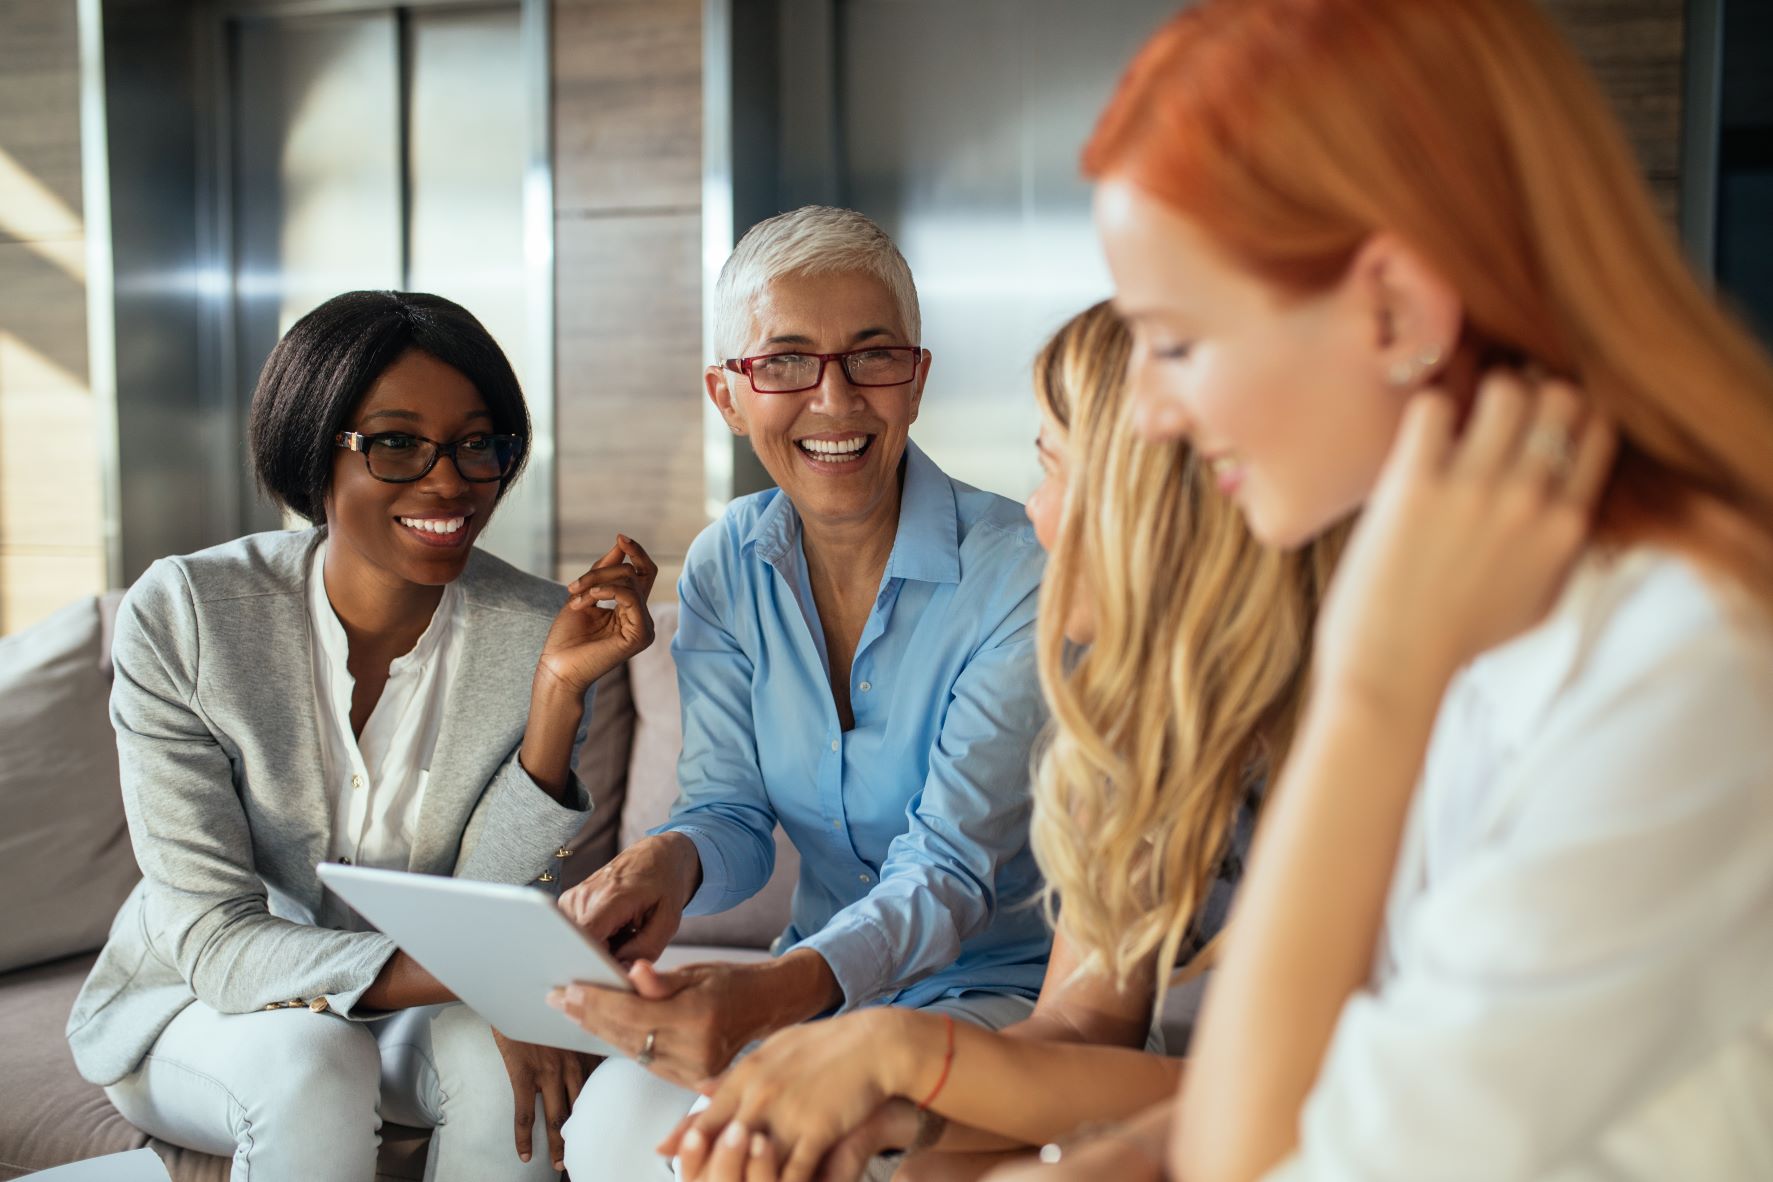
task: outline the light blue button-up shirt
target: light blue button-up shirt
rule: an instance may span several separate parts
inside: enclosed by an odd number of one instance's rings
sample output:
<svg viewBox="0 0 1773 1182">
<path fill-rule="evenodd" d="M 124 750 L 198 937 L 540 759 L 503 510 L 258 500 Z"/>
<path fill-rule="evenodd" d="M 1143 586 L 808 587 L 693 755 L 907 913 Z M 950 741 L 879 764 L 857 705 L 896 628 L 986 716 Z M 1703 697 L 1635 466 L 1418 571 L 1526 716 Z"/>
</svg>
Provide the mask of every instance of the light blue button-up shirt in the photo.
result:
<svg viewBox="0 0 1773 1182">
<path fill-rule="evenodd" d="M 678 773 L 682 794 L 665 829 L 689 836 L 700 854 L 704 880 L 686 912 L 701 915 L 730 908 L 761 890 L 774 868 L 773 828 L 779 821 L 802 858 L 790 927 L 777 948 L 811 947 L 827 960 L 843 990 L 846 1009 L 879 1001 L 916 1006 L 975 988 L 1035 997 L 1042 979 L 1051 939 L 1038 905 L 1039 874 L 1028 846 L 1030 749 L 1046 718 L 1035 669 L 1035 612 L 1044 557 L 1018 504 L 951 480 L 914 445 L 908 445 L 898 531 L 852 665 L 849 688 L 855 727 L 843 732 L 832 694 L 824 632 L 812 597 L 798 513 L 776 489 L 739 499 L 692 544 L 679 586 L 680 618 L 673 647 L 682 699 L 684 744 Z"/>
</svg>

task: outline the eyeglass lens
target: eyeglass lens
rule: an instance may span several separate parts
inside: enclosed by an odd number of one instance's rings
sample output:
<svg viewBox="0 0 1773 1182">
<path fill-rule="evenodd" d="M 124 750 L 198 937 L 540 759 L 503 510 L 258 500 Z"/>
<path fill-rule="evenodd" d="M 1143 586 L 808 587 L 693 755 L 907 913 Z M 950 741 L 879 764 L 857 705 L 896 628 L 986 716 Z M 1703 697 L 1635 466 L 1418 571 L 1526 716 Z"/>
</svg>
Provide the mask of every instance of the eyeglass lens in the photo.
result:
<svg viewBox="0 0 1773 1182">
<path fill-rule="evenodd" d="M 395 434 L 376 437 L 365 452 L 371 473 L 378 478 L 396 481 L 416 479 L 430 467 L 438 451 L 438 445 L 413 436 Z M 454 447 L 454 461 L 462 477 L 468 480 L 488 481 L 501 478 L 508 472 L 515 457 L 515 442 L 509 437 L 479 435 L 458 441 Z"/>
<path fill-rule="evenodd" d="M 856 385 L 886 386 L 909 382 L 915 375 L 919 353 L 913 349 L 859 351 L 842 355 L 841 360 L 848 379 Z M 784 392 L 810 388 L 820 381 L 820 360 L 817 356 L 788 353 L 757 359 L 752 362 L 751 375 L 754 386 L 759 392 Z"/>
</svg>

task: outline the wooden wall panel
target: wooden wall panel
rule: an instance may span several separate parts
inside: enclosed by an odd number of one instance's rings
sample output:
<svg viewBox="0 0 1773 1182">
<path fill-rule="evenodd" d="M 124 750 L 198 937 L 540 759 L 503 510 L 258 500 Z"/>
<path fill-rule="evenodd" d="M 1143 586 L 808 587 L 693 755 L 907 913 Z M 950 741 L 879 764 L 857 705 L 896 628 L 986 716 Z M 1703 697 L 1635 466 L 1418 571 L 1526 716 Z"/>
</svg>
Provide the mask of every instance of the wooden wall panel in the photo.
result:
<svg viewBox="0 0 1773 1182">
<path fill-rule="evenodd" d="M 701 0 L 558 0 L 554 8 L 556 201 L 559 212 L 699 210 L 701 179 Z"/>
<path fill-rule="evenodd" d="M 70 0 L 0 0 L 0 154 L 0 241 L 78 237 L 82 234 L 79 121 L 79 86 L 76 5 Z"/>
<path fill-rule="evenodd" d="M 687 545 L 706 522 L 701 433 L 701 0 L 556 0 L 554 8 L 554 112 L 557 297 L 557 565 L 562 577 L 574 577 L 607 548 L 618 529 L 640 540 L 659 561 L 665 577 L 658 594 L 668 598 Z"/>
<path fill-rule="evenodd" d="M 579 568 L 606 549 L 618 529 L 641 541 L 663 563 L 680 557 L 704 523 L 701 364 L 700 228 L 697 214 L 568 220 L 557 228 L 557 263 L 560 273 L 557 435 L 559 518 L 563 524 L 560 563 Z"/>
<path fill-rule="evenodd" d="M 18 631 L 74 600 L 102 589 L 104 579 L 97 426 L 87 375 L 85 244 L 81 189 L 78 36 L 74 4 L 39 0 L 0 0 L 0 635 Z"/>
<path fill-rule="evenodd" d="M 1626 129 L 1666 219 L 1672 225 L 1678 222 L 1683 104 L 1684 0 L 1546 0 L 1546 6 L 1598 77 Z"/>
</svg>

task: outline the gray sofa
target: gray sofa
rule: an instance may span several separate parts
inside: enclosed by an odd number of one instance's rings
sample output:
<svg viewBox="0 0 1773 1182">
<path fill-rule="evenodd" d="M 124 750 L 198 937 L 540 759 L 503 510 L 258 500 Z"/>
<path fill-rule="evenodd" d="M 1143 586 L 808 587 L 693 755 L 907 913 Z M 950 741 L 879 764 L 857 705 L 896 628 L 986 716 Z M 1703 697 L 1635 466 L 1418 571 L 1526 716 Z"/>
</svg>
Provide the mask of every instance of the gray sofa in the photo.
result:
<svg viewBox="0 0 1773 1182">
<path fill-rule="evenodd" d="M 128 1124 L 98 1089 L 77 1075 L 62 1033 L 69 1009 L 117 906 L 138 878 L 122 814 L 114 740 L 108 720 L 109 628 L 117 595 L 80 602 L 23 633 L 0 639 L 0 851 L 0 1134 L 0 1182 L 63 1163 L 151 1145 L 179 1182 L 223 1182 L 229 1174 L 225 1159 L 160 1143 Z M 588 742 L 577 767 L 598 805 L 567 866 L 566 882 L 577 881 L 664 819 L 676 794 L 675 768 L 681 741 L 679 703 L 669 644 L 677 622 L 675 604 L 657 606 L 658 640 L 649 650 L 599 685 Z M 778 830 L 776 871 L 765 892 L 726 914 L 687 919 L 673 947 L 678 956 L 703 960 L 760 959 L 785 925 L 799 858 Z M 379 1176 L 386 1179 L 421 1179 L 428 1134 L 423 1130 L 385 1125 Z M 1171 1051 L 1183 1046 L 1199 994 L 1199 982 L 1171 992 L 1162 1022 Z"/>
<path fill-rule="evenodd" d="M 177 1182 L 222 1182 L 229 1174 L 225 1159 L 160 1143 L 134 1128 L 74 1068 L 62 1033 L 69 1009 L 120 902 L 138 878 L 121 806 L 114 738 L 108 721 L 109 629 L 117 595 L 81 601 L 22 633 L 0 640 L 0 894 L 5 906 L 0 928 L 0 1181 L 76 1160 L 147 1146 L 159 1153 Z M 675 766 L 681 739 L 676 683 L 668 646 L 675 626 L 675 605 L 657 607 L 658 640 L 649 651 L 601 683 L 579 771 L 597 803 L 593 821 L 574 844 L 566 881 L 581 878 L 663 819 L 676 793 Z M 771 884 L 762 895 L 723 915 L 688 919 L 676 942 L 677 955 L 706 960 L 761 958 L 785 924 L 798 858 L 778 833 L 778 865 Z M 422 1178 L 427 1132 L 391 1125 L 385 1127 L 379 1175 L 390 1180 Z"/>
</svg>

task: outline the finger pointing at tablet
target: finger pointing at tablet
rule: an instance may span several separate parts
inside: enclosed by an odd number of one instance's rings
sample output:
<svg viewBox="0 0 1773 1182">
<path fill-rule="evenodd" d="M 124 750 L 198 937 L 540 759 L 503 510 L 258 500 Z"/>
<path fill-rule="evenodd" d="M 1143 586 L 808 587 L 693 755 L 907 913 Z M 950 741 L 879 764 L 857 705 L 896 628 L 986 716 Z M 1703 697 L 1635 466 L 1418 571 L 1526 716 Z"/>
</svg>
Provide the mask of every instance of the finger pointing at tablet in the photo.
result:
<svg viewBox="0 0 1773 1182">
<path fill-rule="evenodd" d="M 700 884 L 701 868 L 694 844 L 681 834 L 667 833 L 642 839 L 561 897 L 559 904 L 563 912 L 592 939 L 606 943 L 614 955 L 625 961 L 656 958 L 675 934 L 684 908 Z"/>
</svg>

